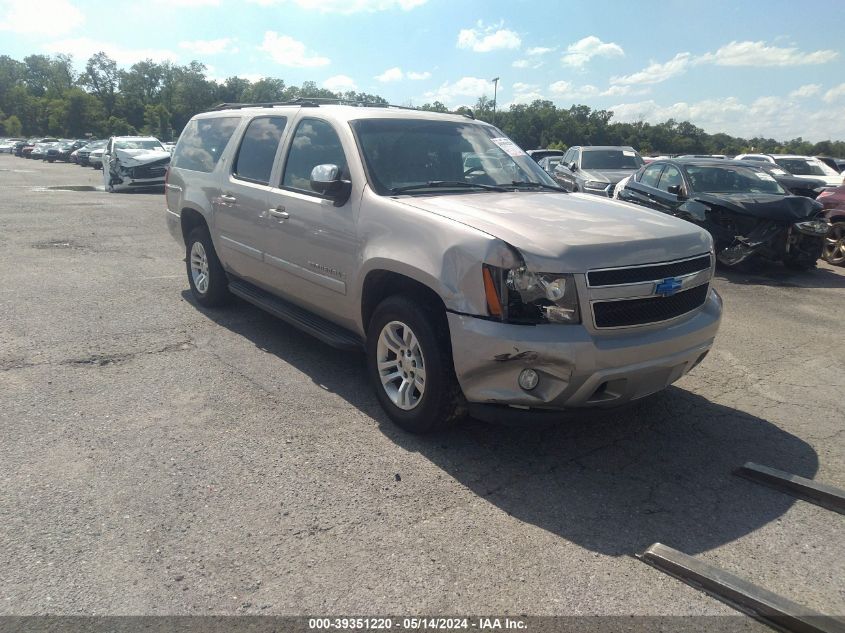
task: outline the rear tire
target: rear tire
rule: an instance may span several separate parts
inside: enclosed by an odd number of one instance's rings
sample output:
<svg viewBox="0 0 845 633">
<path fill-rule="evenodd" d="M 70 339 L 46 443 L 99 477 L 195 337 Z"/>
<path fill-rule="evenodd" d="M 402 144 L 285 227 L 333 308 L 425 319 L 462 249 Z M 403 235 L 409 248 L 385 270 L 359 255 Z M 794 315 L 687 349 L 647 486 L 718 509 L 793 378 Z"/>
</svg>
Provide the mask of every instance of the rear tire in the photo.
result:
<svg viewBox="0 0 845 633">
<path fill-rule="evenodd" d="M 191 231 L 186 242 L 186 267 L 189 283 L 193 297 L 201 305 L 205 307 L 216 307 L 224 305 L 232 299 L 228 287 L 228 280 L 225 272 L 216 254 L 209 232 L 203 225 Z"/>
<path fill-rule="evenodd" d="M 455 374 L 447 322 L 442 312 L 404 295 L 393 295 L 381 302 L 374 312 L 368 328 L 366 348 L 368 373 L 380 403 L 392 421 L 406 431 L 417 434 L 434 432 L 456 424 L 466 415 L 466 404 Z"/>
</svg>

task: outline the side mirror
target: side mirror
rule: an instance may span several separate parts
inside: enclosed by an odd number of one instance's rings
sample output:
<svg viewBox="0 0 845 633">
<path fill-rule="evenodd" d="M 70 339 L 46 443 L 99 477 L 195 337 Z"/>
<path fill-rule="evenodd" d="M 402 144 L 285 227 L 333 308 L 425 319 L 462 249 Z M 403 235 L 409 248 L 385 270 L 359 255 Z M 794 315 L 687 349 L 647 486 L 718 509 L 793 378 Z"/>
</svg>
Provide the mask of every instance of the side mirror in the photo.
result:
<svg viewBox="0 0 845 633">
<path fill-rule="evenodd" d="M 578 169 L 577 165 L 574 161 L 572 162 L 571 162 L 567 165 L 570 170 L 570 171 L 574 172 Z"/>
<path fill-rule="evenodd" d="M 684 189 L 682 185 L 672 185 L 668 187 L 667 192 L 671 194 L 675 195 L 679 198 L 685 197 L 685 193 Z"/>
<path fill-rule="evenodd" d="M 327 198 L 339 203 L 345 202 L 348 198 L 351 192 L 351 182 L 347 181 L 341 179 L 340 169 L 337 165 L 331 164 L 323 164 L 313 167 L 310 177 L 310 185 L 313 190 L 321 194 Z"/>
</svg>

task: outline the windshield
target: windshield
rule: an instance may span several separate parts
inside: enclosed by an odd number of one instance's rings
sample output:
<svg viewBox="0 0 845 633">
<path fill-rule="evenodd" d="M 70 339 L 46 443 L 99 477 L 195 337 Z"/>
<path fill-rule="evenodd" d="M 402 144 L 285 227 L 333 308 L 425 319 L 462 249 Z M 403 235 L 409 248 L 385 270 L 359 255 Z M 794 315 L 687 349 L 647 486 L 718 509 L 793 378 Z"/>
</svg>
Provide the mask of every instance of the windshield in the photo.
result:
<svg viewBox="0 0 845 633">
<path fill-rule="evenodd" d="M 389 195 L 399 188 L 422 185 L 416 193 L 431 193 L 435 190 L 425 187 L 427 182 L 456 183 L 455 190 L 476 192 L 484 186 L 512 186 L 515 181 L 541 184 L 554 187 L 554 183 L 538 164 L 501 132 L 491 126 L 470 122 L 440 121 L 405 119 L 362 119 L 351 122 L 368 171 L 373 189 L 380 195 Z M 438 191 L 449 190 L 447 186 L 440 185 Z"/>
<path fill-rule="evenodd" d="M 121 149 L 125 150 L 130 149 L 153 149 L 164 150 L 160 142 L 153 139 L 147 140 L 116 140 L 114 144 L 114 149 Z"/>
<path fill-rule="evenodd" d="M 685 169 L 694 192 L 705 193 L 755 193 L 786 194 L 785 190 L 778 184 L 774 177 L 764 171 L 738 166 L 711 166 L 689 165 Z"/>
<path fill-rule="evenodd" d="M 637 170 L 644 164 L 642 159 L 634 150 L 612 149 L 595 150 L 589 149 L 582 149 L 581 163 L 580 167 L 583 169 L 604 169 L 608 170 L 617 169 L 624 169 Z"/>
<path fill-rule="evenodd" d="M 789 172 L 794 175 L 831 176 L 839 175 L 834 170 L 820 161 L 815 159 L 799 158 L 775 158 L 776 163 Z"/>
</svg>

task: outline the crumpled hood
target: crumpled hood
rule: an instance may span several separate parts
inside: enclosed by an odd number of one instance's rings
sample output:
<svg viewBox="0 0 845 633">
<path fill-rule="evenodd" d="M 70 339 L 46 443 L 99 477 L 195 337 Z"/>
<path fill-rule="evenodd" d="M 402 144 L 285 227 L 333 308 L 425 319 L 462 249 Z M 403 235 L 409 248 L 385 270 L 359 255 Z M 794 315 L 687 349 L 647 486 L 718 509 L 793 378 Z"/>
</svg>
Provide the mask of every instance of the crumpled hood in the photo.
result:
<svg viewBox="0 0 845 633">
<path fill-rule="evenodd" d="M 717 194 L 697 193 L 695 199 L 709 206 L 717 205 L 741 214 L 781 222 L 796 222 L 812 217 L 822 208 L 821 204 L 810 198 L 802 196 L 770 194 Z"/>
<path fill-rule="evenodd" d="M 170 159 L 171 155 L 168 151 L 164 150 L 136 149 L 115 149 L 114 153 L 119 162 L 126 167 L 130 167 L 147 164 L 159 161 L 163 159 Z"/>
<path fill-rule="evenodd" d="M 629 176 L 636 172 L 636 169 L 620 169 L 610 170 L 588 169 L 583 169 L 575 173 L 584 180 L 593 180 L 605 182 L 615 185 L 624 178 Z"/>
<path fill-rule="evenodd" d="M 707 253 L 711 247 L 712 239 L 706 231 L 690 223 L 662 213 L 619 201 L 587 194 L 573 194 L 542 192 L 510 192 L 506 193 L 471 193 L 451 195 L 414 196 L 397 198 L 396 202 L 447 217 L 490 234 L 517 248 L 523 255 L 529 267 L 537 272 L 585 272 L 589 269 L 661 262 Z"/>
</svg>

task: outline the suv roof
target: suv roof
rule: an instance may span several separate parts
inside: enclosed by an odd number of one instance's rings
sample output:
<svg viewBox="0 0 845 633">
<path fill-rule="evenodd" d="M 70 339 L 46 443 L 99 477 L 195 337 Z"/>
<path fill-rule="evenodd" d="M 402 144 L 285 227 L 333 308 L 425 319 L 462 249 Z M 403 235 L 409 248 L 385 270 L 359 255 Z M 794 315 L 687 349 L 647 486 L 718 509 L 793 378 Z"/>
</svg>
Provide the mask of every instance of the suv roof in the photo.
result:
<svg viewBox="0 0 845 633">
<path fill-rule="evenodd" d="M 329 114 L 330 118 L 349 121 L 361 119 L 386 118 L 406 119 L 466 121 L 475 119 L 467 115 L 463 115 L 435 112 L 399 106 L 375 104 L 317 103 L 308 100 L 301 102 L 293 102 L 242 104 L 225 103 L 199 114 L 194 118 L 213 118 L 225 113 L 230 116 L 242 112 L 250 115 L 257 114 L 270 115 L 288 111 L 298 111 L 302 109 L 313 109 L 323 114 Z M 476 121 L 480 124 L 489 125 L 482 121 Z"/>
</svg>

